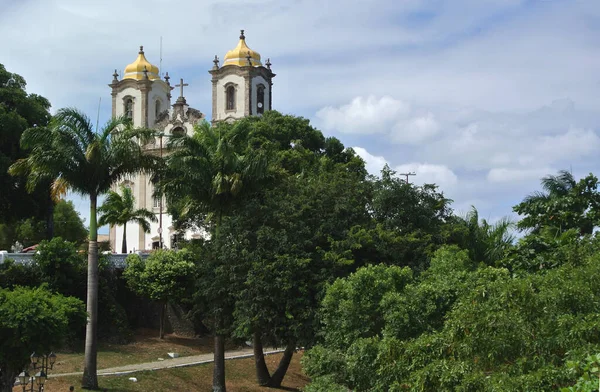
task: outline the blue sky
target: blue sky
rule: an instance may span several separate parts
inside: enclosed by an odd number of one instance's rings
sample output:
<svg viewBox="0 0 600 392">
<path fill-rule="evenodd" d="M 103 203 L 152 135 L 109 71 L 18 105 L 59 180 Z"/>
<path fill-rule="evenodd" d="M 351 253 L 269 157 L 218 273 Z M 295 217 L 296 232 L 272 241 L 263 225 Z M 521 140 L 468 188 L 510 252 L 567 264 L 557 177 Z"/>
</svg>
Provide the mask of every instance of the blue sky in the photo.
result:
<svg viewBox="0 0 600 392">
<path fill-rule="evenodd" d="M 27 78 L 28 91 L 46 96 L 56 108 L 76 106 L 94 118 L 101 97 L 100 122 L 106 121 L 110 113 L 110 82 L 115 68 L 120 72 L 135 59 L 139 45 L 144 45 L 148 60 L 158 65 L 160 36 L 163 40 L 162 72 L 167 71 L 175 81 L 182 77 L 190 84 L 186 91 L 187 102 L 209 116 L 211 110 L 210 69 L 215 53 L 221 58 L 236 44 L 240 28 L 246 29 L 247 44 L 274 64 L 274 109 L 306 117 L 327 135 L 337 136 L 346 146 L 355 147 L 374 174 L 386 163 L 400 172 L 415 171 L 412 182 L 436 182 L 447 196 L 455 200 L 454 209 L 464 213 L 474 204 L 483 218 L 493 220 L 512 213 L 510 208 L 539 186 L 540 177 L 567 168 L 579 178 L 600 167 L 599 105 L 600 81 L 600 3 L 596 0 L 396 0 L 180 1 L 152 0 L 146 1 L 0 0 L 0 63 Z M 87 217 L 87 202 L 72 195 L 77 208 Z"/>
</svg>

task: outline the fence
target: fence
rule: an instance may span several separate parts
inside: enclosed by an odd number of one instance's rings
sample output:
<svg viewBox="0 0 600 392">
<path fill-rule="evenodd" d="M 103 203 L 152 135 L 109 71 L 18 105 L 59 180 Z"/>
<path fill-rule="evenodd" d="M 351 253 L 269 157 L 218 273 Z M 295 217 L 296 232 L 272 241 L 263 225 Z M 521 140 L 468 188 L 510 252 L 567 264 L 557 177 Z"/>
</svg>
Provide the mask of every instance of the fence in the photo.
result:
<svg viewBox="0 0 600 392">
<path fill-rule="evenodd" d="M 26 264 L 33 263 L 33 259 L 34 253 L 9 253 L 6 251 L 0 251 L 0 264 L 4 262 L 4 260 L 10 259 L 18 263 Z M 125 268 L 125 259 L 130 254 L 104 254 L 103 257 L 107 257 L 110 265 L 114 268 L 121 269 Z M 137 253 L 144 261 L 148 256 L 148 254 L 144 253 Z"/>
</svg>

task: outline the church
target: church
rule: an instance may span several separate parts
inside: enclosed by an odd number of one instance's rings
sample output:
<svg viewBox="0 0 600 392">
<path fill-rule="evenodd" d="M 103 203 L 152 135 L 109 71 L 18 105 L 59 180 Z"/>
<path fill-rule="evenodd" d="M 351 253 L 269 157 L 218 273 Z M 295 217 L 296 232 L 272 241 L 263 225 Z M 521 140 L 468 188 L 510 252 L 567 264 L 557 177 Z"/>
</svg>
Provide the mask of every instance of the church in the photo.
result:
<svg viewBox="0 0 600 392">
<path fill-rule="evenodd" d="M 112 116 L 126 116 L 132 119 L 134 126 L 156 129 L 156 139 L 143 147 L 150 153 L 162 156 L 168 153 L 163 147 L 167 139 L 173 135 L 192 134 L 195 124 L 205 120 L 205 114 L 189 106 L 184 96 L 185 79 L 181 78 L 173 87 L 168 72 L 162 75 L 158 67 L 147 60 L 141 46 L 138 55 L 134 62 L 126 66 L 121 79 L 116 69 L 110 86 L 112 98 Z M 260 54 L 247 46 L 243 29 L 235 48 L 227 52 L 221 66 L 217 55 L 214 59 L 212 67 L 209 71 L 212 83 L 212 107 L 211 122 L 231 121 L 248 116 L 260 116 L 264 111 L 272 109 L 272 80 L 275 75 L 272 71 L 269 58 L 263 66 Z M 118 192 L 122 185 L 130 188 L 135 198 L 136 208 L 144 208 L 153 212 L 158 222 L 151 222 L 151 229 L 148 234 L 132 221 L 126 225 L 127 252 L 144 251 L 159 248 L 175 248 L 178 240 L 200 238 L 206 233 L 198 232 L 177 232 L 172 225 L 172 217 L 167 214 L 165 201 L 153 197 L 153 185 L 148 174 L 140 174 L 126 179 L 112 189 Z M 109 233 L 110 246 L 113 251 L 122 250 L 123 226 L 111 226 Z M 172 90 L 178 95 L 171 105 Z"/>
</svg>

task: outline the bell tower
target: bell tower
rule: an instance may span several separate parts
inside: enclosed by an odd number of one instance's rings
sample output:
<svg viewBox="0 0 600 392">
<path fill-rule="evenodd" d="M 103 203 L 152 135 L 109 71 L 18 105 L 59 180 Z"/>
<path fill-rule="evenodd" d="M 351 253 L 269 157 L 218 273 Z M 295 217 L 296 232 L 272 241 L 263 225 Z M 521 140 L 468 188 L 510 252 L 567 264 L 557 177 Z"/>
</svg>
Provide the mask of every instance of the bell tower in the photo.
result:
<svg viewBox="0 0 600 392">
<path fill-rule="evenodd" d="M 170 108 L 171 89 L 168 72 L 165 76 L 165 81 L 161 80 L 158 67 L 147 61 L 142 45 L 140 47 L 137 59 L 125 68 L 122 79 L 119 80 L 117 70 L 113 75 L 113 82 L 108 86 L 112 88 L 112 116 L 116 117 L 124 115 L 132 119 L 134 126 L 152 128 L 160 113 Z"/>
<path fill-rule="evenodd" d="M 213 68 L 209 72 L 212 76 L 212 121 L 230 121 L 252 115 L 261 115 L 266 111 L 272 109 L 272 78 L 276 76 L 271 70 L 270 59 L 262 66 L 260 54 L 247 46 L 243 29 L 241 32 L 238 44 L 235 48 L 227 52 L 224 58 L 223 65 L 219 67 L 219 58 L 215 56 Z"/>
</svg>

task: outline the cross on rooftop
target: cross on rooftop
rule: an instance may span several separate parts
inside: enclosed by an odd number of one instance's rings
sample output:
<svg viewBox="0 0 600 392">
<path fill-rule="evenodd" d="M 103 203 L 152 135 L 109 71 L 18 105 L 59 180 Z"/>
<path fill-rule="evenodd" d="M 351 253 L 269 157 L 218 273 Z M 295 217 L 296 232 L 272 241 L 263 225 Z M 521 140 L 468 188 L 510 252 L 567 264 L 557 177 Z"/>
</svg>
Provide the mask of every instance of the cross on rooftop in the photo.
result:
<svg viewBox="0 0 600 392">
<path fill-rule="evenodd" d="M 181 77 L 180 82 L 180 84 L 176 84 L 175 87 L 180 87 L 180 97 L 183 98 L 183 90 L 184 86 L 189 86 L 189 84 L 185 83 L 184 85 L 183 80 Z"/>
</svg>

